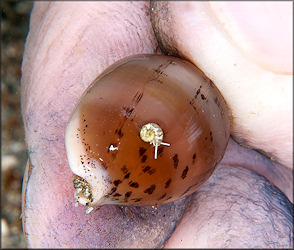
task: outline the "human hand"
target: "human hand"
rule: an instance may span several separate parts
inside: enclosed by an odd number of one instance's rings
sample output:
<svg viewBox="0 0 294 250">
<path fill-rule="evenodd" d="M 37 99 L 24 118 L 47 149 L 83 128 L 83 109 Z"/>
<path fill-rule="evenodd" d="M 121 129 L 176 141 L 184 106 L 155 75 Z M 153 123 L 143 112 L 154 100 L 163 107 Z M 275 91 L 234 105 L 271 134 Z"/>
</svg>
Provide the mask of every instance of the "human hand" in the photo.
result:
<svg viewBox="0 0 294 250">
<path fill-rule="evenodd" d="M 157 43 L 149 19 L 149 4 L 145 3 L 114 2 L 82 3 L 56 2 L 52 3 L 36 3 L 31 18 L 30 32 L 26 44 L 22 72 L 22 112 L 24 121 L 29 158 L 23 189 L 23 215 L 24 229 L 29 247 L 47 247 L 161 247 L 169 237 L 183 213 L 188 201 L 183 200 L 176 203 L 161 206 L 157 209 L 142 207 L 103 206 L 100 210 L 84 216 L 84 207 L 74 207 L 73 190 L 71 183 L 72 174 L 68 166 L 64 145 L 64 130 L 70 114 L 81 95 L 94 78 L 108 66 L 117 60 L 132 54 L 145 53 L 156 53 Z M 213 35 L 220 34 L 219 24 L 211 25 L 216 22 L 215 17 L 207 14 L 208 4 L 194 3 L 188 6 L 184 4 L 182 13 L 188 14 L 171 16 L 174 23 L 183 25 L 176 28 L 179 55 L 190 60 L 214 81 L 228 103 L 233 120 L 232 127 L 233 136 L 252 147 L 269 153 L 287 167 L 291 167 L 292 151 L 292 133 L 291 129 L 292 113 L 291 97 L 292 93 L 291 77 L 287 61 L 283 63 L 285 70 L 283 71 L 273 62 L 265 66 L 266 70 L 260 68 L 264 60 L 256 62 L 252 59 L 262 58 L 261 54 L 250 58 L 229 43 L 225 43 L 220 39 L 214 39 Z M 248 246 L 273 246 L 255 231 L 267 232 L 270 236 L 270 241 L 278 241 L 277 246 L 288 246 L 293 243 L 290 235 L 292 206 L 282 193 L 260 176 L 245 169 L 227 166 L 243 166 L 258 172 L 268 178 L 286 194 L 291 198 L 291 172 L 286 168 L 259 155 L 255 151 L 244 149 L 231 142 L 223 162 L 213 175 L 192 197 L 192 201 L 179 226 L 168 242 L 169 246 L 182 246 L 184 242 L 194 244 L 189 247 L 210 246 L 225 246 L 225 240 L 220 241 L 217 235 L 247 223 L 248 231 L 240 230 L 238 238 L 231 237 L 229 247 Z M 198 36 L 180 17 L 193 18 L 192 6 L 199 8 L 199 18 L 207 21 L 195 28 L 204 27 Z M 266 99 L 263 90 L 265 83 L 264 79 L 269 79 L 270 94 L 275 93 L 275 101 Z M 225 218 L 229 226 L 216 225 L 212 222 L 220 223 L 224 214 L 232 215 L 231 204 L 235 204 L 237 215 Z M 201 232 L 202 225 L 208 225 L 207 230 L 216 231 L 215 236 L 204 242 L 194 240 L 208 238 L 207 232 Z M 248 81 L 247 75 L 252 79 L 261 79 L 259 86 Z M 279 229 L 279 234 L 271 230 L 274 220 Z M 175 44 L 171 43 L 171 47 L 166 46 L 168 54 L 174 51 Z M 272 220 L 265 220 L 271 207 L 279 207 L 270 211 Z M 175 10 L 181 10 L 179 3 L 169 3 L 176 6 Z M 240 203 L 233 199 L 236 195 L 242 198 Z M 193 239 L 192 243 L 182 237 L 186 235 Z M 249 237 L 256 239 L 252 242 L 244 242 Z M 239 159 L 233 159 L 234 152 L 238 153 Z M 246 89 L 254 99 L 246 97 Z M 154 13 L 161 14 L 154 5 Z M 256 217 L 252 215 L 258 210 L 260 214 Z M 227 66 L 234 61 L 236 65 L 232 67 Z M 263 109 L 271 111 L 266 116 Z M 226 33 L 219 36 L 226 40 Z M 275 120 L 284 121 L 282 126 Z M 196 227 L 198 217 L 202 219 Z M 282 222 L 275 219 L 282 216 Z M 251 113 L 253 107 L 257 115 Z M 183 44 L 184 40 L 193 43 Z M 258 220 L 266 221 L 261 225 Z M 209 27 L 210 32 L 203 32 Z M 284 82 L 277 84 L 277 79 Z M 164 222 L 163 215 L 168 218 Z M 268 137 L 268 131 L 272 136 Z"/>
</svg>

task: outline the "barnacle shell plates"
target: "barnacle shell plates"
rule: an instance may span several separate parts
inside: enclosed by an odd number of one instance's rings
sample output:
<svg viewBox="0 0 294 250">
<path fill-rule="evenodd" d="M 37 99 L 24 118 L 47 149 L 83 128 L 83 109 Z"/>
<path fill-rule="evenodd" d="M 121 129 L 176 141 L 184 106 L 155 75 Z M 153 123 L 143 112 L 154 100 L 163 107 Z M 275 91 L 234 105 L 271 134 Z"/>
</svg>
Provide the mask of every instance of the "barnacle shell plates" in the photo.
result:
<svg viewBox="0 0 294 250">
<path fill-rule="evenodd" d="M 65 143 L 70 167 L 75 175 L 74 185 L 76 202 L 88 206 L 90 211 L 92 207 L 107 204 L 142 205 L 158 205 L 174 201 L 189 195 L 207 180 L 223 157 L 229 138 L 229 117 L 225 102 L 217 88 L 200 70 L 190 63 L 178 58 L 160 55 L 143 54 L 125 58 L 110 66 L 95 79 L 83 95 L 71 115 L 66 128 Z M 145 140 L 140 133 L 142 129 L 146 130 L 146 124 L 153 124 L 149 132 L 157 132 L 155 139 Z"/>
</svg>

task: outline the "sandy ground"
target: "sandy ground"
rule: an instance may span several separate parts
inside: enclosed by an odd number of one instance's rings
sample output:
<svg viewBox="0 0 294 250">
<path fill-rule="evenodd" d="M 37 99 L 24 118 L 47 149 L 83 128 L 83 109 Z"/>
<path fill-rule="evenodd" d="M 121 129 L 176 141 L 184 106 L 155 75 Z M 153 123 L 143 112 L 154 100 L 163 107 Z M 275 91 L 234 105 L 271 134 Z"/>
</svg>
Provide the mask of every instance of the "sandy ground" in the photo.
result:
<svg viewBox="0 0 294 250">
<path fill-rule="evenodd" d="M 2 13 L 1 24 L 1 168 L 1 248 L 26 248 L 26 244 L 24 239 L 20 217 L 21 213 L 21 189 L 24 170 L 27 157 L 24 139 L 24 133 L 20 110 L 20 90 L 21 64 L 25 40 L 28 31 L 29 23 L 29 16 L 32 6 L 32 2 L 11 2 L 1 1 L 1 9 Z"/>
</svg>

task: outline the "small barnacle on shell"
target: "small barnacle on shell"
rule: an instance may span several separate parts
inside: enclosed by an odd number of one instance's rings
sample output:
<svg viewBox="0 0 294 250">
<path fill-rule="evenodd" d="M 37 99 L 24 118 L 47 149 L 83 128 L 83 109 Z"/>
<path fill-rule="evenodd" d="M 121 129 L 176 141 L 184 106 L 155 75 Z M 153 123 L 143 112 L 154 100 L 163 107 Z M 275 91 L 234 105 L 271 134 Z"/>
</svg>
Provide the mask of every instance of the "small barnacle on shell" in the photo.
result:
<svg viewBox="0 0 294 250">
<path fill-rule="evenodd" d="M 75 202 L 88 206 L 87 214 L 95 207 L 105 204 L 132 205 L 159 205 L 180 199 L 192 193 L 207 180 L 223 157 L 230 136 L 228 111 L 224 100 L 218 90 L 202 72 L 189 62 L 174 57 L 159 55 L 142 54 L 128 57 L 113 64 L 98 76 L 83 94 L 71 115 L 66 128 L 65 137 L 65 143 L 69 165 L 74 174 Z"/>
<path fill-rule="evenodd" d="M 163 131 L 160 127 L 160 126 L 154 123 L 147 123 L 141 128 L 140 132 L 140 136 L 143 141 L 148 142 L 154 146 L 155 147 L 155 151 L 154 158 L 157 159 L 157 154 L 158 148 L 160 145 L 171 146 L 169 145 L 171 144 L 162 142 L 163 138 Z"/>
</svg>

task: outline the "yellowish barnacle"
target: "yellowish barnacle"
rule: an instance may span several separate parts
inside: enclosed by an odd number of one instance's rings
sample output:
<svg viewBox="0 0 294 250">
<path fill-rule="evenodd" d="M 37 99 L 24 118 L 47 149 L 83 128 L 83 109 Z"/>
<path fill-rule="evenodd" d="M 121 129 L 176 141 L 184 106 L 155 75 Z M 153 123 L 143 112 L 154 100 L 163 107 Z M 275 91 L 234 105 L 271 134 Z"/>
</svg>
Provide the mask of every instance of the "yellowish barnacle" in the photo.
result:
<svg viewBox="0 0 294 250">
<path fill-rule="evenodd" d="M 148 123 L 143 126 L 140 131 L 140 136 L 143 141 L 148 142 L 154 146 L 155 148 L 155 153 L 154 158 L 157 159 L 157 154 L 158 148 L 160 145 L 171 146 L 169 145 L 171 144 L 162 142 L 163 138 L 163 131 L 159 125 L 154 123 Z"/>
</svg>

